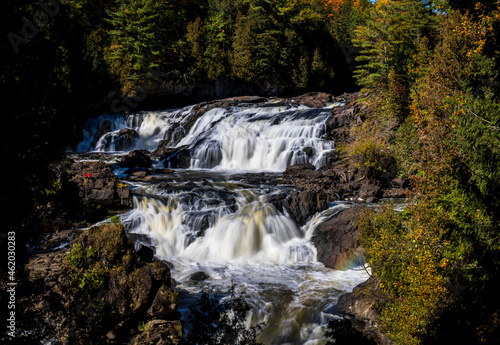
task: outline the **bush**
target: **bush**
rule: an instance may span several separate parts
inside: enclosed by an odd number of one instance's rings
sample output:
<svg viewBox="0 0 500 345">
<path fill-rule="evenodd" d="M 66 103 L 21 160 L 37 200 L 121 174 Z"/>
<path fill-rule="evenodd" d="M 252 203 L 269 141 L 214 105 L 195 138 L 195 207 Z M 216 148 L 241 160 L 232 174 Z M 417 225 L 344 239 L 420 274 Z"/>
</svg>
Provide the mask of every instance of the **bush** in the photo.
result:
<svg viewBox="0 0 500 345">
<path fill-rule="evenodd" d="M 123 226 L 115 220 L 115 222 L 95 227 L 89 230 L 73 244 L 72 248 L 65 259 L 65 267 L 68 272 L 69 279 L 75 286 L 86 294 L 90 295 L 105 287 L 106 278 L 111 270 L 121 271 L 122 270 L 127 271 L 134 266 L 132 251 L 133 253 L 133 246 L 123 232 Z"/>
<path fill-rule="evenodd" d="M 420 344 L 422 336 L 426 333 L 428 324 L 446 304 L 449 294 L 444 276 L 444 272 L 450 262 L 445 253 L 447 245 L 440 237 L 440 229 L 444 226 L 438 211 L 430 209 L 423 203 L 411 207 L 410 211 L 399 215 L 389 206 L 385 207 L 381 212 L 375 213 L 368 211 L 360 218 L 359 224 L 361 231 L 360 241 L 365 250 L 365 258 L 372 269 L 373 274 L 380 278 L 380 288 L 387 296 L 388 302 L 382 307 L 381 318 L 382 327 L 389 337 L 399 344 Z"/>
<path fill-rule="evenodd" d="M 385 173 L 392 168 L 395 162 L 391 148 L 383 133 L 376 128 L 376 125 L 370 122 L 366 122 L 363 126 L 355 127 L 350 131 L 350 135 L 354 140 L 349 143 L 344 145 L 340 148 L 340 152 L 343 158 L 348 158 L 351 164 L 355 167 L 363 174 L 367 176 L 379 176 Z"/>
</svg>

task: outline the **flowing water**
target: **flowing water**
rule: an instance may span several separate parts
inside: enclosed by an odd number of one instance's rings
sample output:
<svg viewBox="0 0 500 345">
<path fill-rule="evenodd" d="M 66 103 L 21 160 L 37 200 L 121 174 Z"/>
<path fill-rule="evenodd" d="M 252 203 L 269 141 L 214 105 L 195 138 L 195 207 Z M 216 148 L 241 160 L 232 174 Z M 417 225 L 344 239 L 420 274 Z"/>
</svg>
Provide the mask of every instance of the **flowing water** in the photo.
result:
<svg viewBox="0 0 500 345">
<path fill-rule="evenodd" d="M 233 285 L 237 295 L 241 295 L 253 309 L 247 321 L 249 326 L 263 322 L 265 326 L 257 341 L 267 344 L 322 344 L 326 342 L 323 335 L 325 326 L 334 315 L 337 298 L 368 277 L 362 268 L 337 271 L 326 268 L 316 260 L 316 249 L 310 241 L 316 227 L 325 219 L 349 205 L 339 204 L 315 216 L 303 227 L 298 227 L 280 206 L 281 201 L 292 191 L 293 187 L 280 183 L 280 172 L 290 165 L 309 162 L 318 167 L 327 164 L 335 143 L 322 139 L 330 109 L 313 109 L 295 106 L 270 106 L 262 107 L 248 105 L 226 108 L 215 108 L 197 117 L 192 107 L 168 111 L 146 112 L 127 116 L 105 115 L 89 120 L 79 150 L 107 152 L 112 155 L 133 149 L 155 150 L 163 140 L 172 148 L 188 149 L 191 157 L 190 168 L 155 176 L 154 182 L 129 182 L 134 195 L 134 207 L 121 218 L 130 236 L 137 246 L 146 245 L 153 248 L 157 257 L 168 262 L 181 295 L 180 310 L 185 319 L 188 313 L 188 308 L 204 288 L 225 294 Z M 136 133 L 133 141 L 125 143 L 119 138 L 124 128 L 133 129 Z M 168 160 L 155 162 L 155 167 L 168 167 Z M 193 279 L 193 274 L 205 273 L 206 280 Z M 119 177 L 123 170 L 116 166 Z"/>
</svg>

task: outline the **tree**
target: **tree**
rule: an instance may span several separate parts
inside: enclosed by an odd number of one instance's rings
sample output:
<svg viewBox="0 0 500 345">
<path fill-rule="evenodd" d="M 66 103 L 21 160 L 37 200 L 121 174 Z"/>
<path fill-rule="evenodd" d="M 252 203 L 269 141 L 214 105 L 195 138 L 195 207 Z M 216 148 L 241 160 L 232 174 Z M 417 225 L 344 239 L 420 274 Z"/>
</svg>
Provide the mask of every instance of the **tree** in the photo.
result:
<svg viewBox="0 0 500 345">
<path fill-rule="evenodd" d="M 134 84 L 145 79 L 150 69 L 159 66 L 160 54 L 162 50 L 162 23 L 158 24 L 160 18 L 160 14 L 167 11 L 165 3 L 151 0 L 119 0 L 117 4 L 118 8 L 114 11 L 107 11 L 110 18 L 106 20 L 112 25 L 113 29 L 108 32 L 111 38 L 111 45 L 108 49 L 107 54 L 107 58 L 110 63 L 112 72 L 120 78 L 123 85 L 128 80 L 133 81 Z"/>
<path fill-rule="evenodd" d="M 365 25 L 359 26 L 355 33 L 354 43 L 360 50 L 360 54 L 356 59 L 360 63 L 355 72 L 355 76 L 364 90 L 386 98 L 385 105 L 389 108 L 385 112 L 392 113 L 400 118 L 405 118 L 407 111 L 410 85 L 415 81 L 411 79 L 410 66 L 415 54 L 418 43 L 433 27 L 433 15 L 429 6 L 418 0 L 385 0 L 376 2 Z"/>
</svg>

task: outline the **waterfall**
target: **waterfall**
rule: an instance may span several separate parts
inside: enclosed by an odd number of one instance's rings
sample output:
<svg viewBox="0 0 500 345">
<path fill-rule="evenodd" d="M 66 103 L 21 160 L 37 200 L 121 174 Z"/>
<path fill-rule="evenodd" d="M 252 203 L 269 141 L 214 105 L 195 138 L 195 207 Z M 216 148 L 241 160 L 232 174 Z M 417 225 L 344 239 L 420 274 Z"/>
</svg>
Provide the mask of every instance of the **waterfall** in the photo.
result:
<svg viewBox="0 0 500 345">
<path fill-rule="evenodd" d="M 137 248 L 145 244 L 153 249 L 157 258 L 168 261 L 176 287 L 181 292 L 179 310 L 185 321 L 194 297 L 206 288 L 222 294 L 232 285 L 251 307 L 247 325 L 266 324 L 257 341 L 266 344 L 323 344 L 326 324 L 334 317 L 336 300 L 341 293 L 348 291 L 367 278 L 363 270 L 333 271 L 316 260 L 316 249 L 310 240 L 316 227 L 325 219 L 347 206 L 339 205 L 313 216 L 305 226 L 298 227 L 282 207 L 280 200 L 293 192 L 293 186 L 276 186 L 275 181 L 289 165 L 311 163 L 318 168 L 328 164 L 335 143 L 324 138 L 327 120 L 331 112 L 329 108 L 313 109 L 292 104 L 284 106 L 270 103 L 263 106 L 243 105 L 211 109 L 203 113 L 193 106 L 173 110 L 142 112 L 126 115 L 106 114 L 90 119 L 84 130 L 84 137 L 77 149 L 81 153 L 96 151 L 112 156 L 108 164 L 116 164 L 114 157 L 135 149 L 155 150 L 159 147 L 168 147 L 166 160 L 155 161 L 155 167 L 170 167 L 171 158 L 179 154 L 191 161 L 189 169 L 153 172 L 153 179 L 143 182 L 127 181 L 133 193 L 134 208 L 121 216 L 121 221 Z M 202 281 L 191 278 L 201 271 L 207 279 Z M 125 170 L 115 165 L 116 172 Z"/>
<path fill-rule="evenodd" d="M 348 206 L 341 204 L 316 215 L 303 227 L 297 227 L 288 215 L 280 211 L 268 201 L 276 191 L 271 190 L 268 185 L 251 185 L 247 182 L 237 180 L 231 175 L 221 175 L 215 171 L 202 173 L 211 181 L 199 181 L 200 172 L 193 170 L 171 177 L 167 186 L 140 183 L 132 184 L 135 190 L 134 209 L 122 216 L 121 220 L 138 245 L 144 243 L 154 248 L 157 257 L 170 262 L 172 276 L 177 282 L 179 288 L 192 294 L 198 294 L 202 285 L 191 280 L 191 276 L 201 270 L 210 278 L 202 284 L 218 292 L 227 291 L 228 287 L 236 283 L 237 291 L 253 309 L 248 320 L 249 326 L 264 322 L 266 326 L 258 339 L 265 344 L 285 343 L 298 344 L 313 344 L 323 339 L 325 325 L 334 317 L 333 312 L 336 301 L 341 292 L 348 291 L 367 277 L 361 271 L 332 271 L 316 261 L 316 249 L 310 240 L 316 226 L 324 220 Z M 180 311 L 184 316 L 192 302 L 192 298 L 181 299 Z"/>
<path fill-rule="evenodd" d="M 305 235 L 305 231 L 298 229 L 291 219 L 277 210 L 274 206 L 265 202 L 265 197 L 251 190 L 239 190 L 235 199 L 237 209 L 233 213 L 224 201 L 207 202 L 205 190 L 200 189 L 195 191 L 200 198 L 197 205 L 189 205 L 184 199 L 189 192 L 174 193 L 161 199 L 150 197 L 134 197 L 135 208 L 123 222 L 127 223 L 131 222 L 135 225 L 134 233 L 147 235 L 155 240 L 157 255 L 167 258 L 181 258 L 197 261 L 226 262 L 242 262 L 250 260 L 268 263 L 280 263 L 287 264 L 316 262 L 316 249 Z"/>
<path fill-rule="evenodd" d="M 329 108 L 313 109 L 302 106 L 273 106 L 259 107 L 241 106 L 239 107 L 213 108 L 197 118 L 196 111 L 191 107 L 168 111 L 146 112 L 128 115 L 125 119 L 119 115 L 105 115 L 88 122 L 85 132 L 84 139 L 78 147 L 78 151 L 126 151 L 134 149 L 155 150 L 164 140 L 172 148 L 188 147 L 191 154 L 191 169 L 239 170 L 252 171 L 283 171 L 290 165 L 310 163 L 318 167 L 328 164 L 330 155 L 334 148 L 334 142 L 321 139 L 325 132 L 325 123 L 330 113 Z M 130 130 L 129 135 L 135 134 L 134 138 L 124 143 L 124 130 Z"/>
</svg>

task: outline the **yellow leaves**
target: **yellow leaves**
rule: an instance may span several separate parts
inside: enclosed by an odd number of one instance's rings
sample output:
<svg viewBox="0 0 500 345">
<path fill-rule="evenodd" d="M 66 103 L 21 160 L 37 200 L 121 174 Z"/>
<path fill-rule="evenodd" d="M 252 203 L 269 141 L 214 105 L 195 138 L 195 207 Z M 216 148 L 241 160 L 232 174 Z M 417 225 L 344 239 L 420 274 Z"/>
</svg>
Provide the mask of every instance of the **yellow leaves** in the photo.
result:
<svg viewBox="0 0 500 345">
<path fill-rule="evenodd" d="M 443 258 L 439 266 L 439 267 L 444 269 L 445 268 L 448 266 L 449 262 L 450 261 L 446 258 Z"/>
<path fill-rule="evenodd" d="M 469 58 L 482 52 L 486 43 L 488 37 L 492 34 L 494 29 L 493 22 L 498 19 L 498 13 L 486 16 L 481 14 L 477 20 L 473 20 L 469 14 L 463 15 L 462 21 L 451 31 L 456 34 L 459 41 L 468 42 L 466 54 L 466 57 Z M 481 4 L 476 4 L 477 6 Z"/>
<path fill-rule="evenodd" d="M 379 214 L 372 216 L 372 222 L 368 225 L 364 219 L 360 225 L 362 232 L 362 243 L 365 249 L 365 255 L 373 271 L 381 280 L 379 287 L 387 293 L 391 301 L 385 306 L 382 312 L 382 326 L 387 333 L 396 343 L 407 344 L 420 344 L 418 335 L 425 330 L 428 320 L 436 316 L 437 311 L 444 305 L 448 295 L 442 271 L 451 264 L 449 259 L 443 257 L 443 251 L 447 244 L 440 239 L 439 235 L 429 223 L 429 215 L 422 212 L 421 217 L 417 217 L 418 209 L 414 209 L 417 213 L 410 219 L 404 220 L 392 211 L 386 210 Z M 434 226 L 439 227 L 439 223 Z"/>
<path fill-rule="evenodd" d="M 330 10 L 338 14 L 339 14 L 342 8 L 344 0 L 326 0 L 324 3 L 326 9 L 329 10 Z"/>
</svg>

